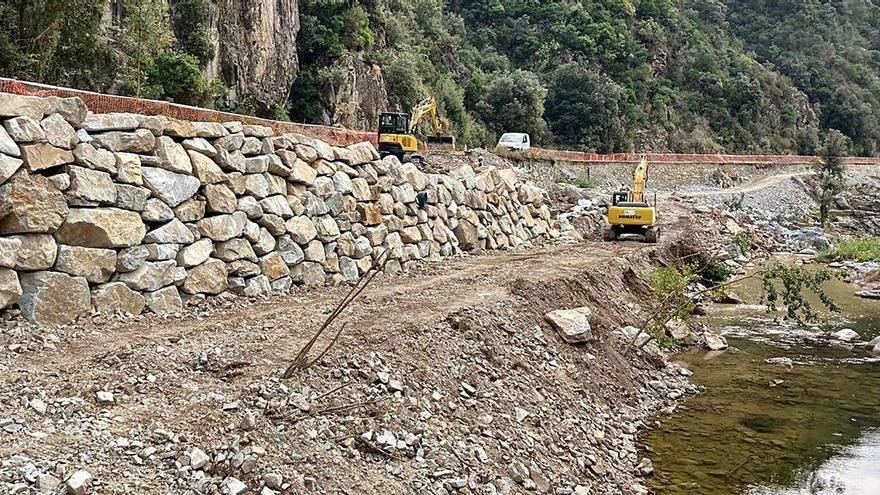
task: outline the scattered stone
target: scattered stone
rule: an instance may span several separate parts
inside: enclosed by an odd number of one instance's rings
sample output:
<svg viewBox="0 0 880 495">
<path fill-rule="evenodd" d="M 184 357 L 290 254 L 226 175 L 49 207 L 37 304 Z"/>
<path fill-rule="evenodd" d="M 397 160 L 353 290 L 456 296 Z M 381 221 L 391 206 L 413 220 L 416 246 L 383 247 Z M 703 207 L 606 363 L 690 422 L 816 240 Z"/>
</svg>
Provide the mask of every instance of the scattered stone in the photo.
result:
<svg viewBox="0 0 880 495">
<path fill-rule="evenodd" d="M 590 322 L 592 315 L 592 309 L 585 307 L 582 307 L 569 310 L 557 310 L 546 314 L 545 317 L 556 329 L 563 340 L 570 344 L 578 344 L 588 342 L 592 337 Z"/>
<path fill-rule="evenodd" d="M 65 482 L 66 495 L 85 495 L 89 492 L 93 478 L 93 476 L 87 471 L 83 469 L 79 469 L 72 474 Z"/>
</svg>

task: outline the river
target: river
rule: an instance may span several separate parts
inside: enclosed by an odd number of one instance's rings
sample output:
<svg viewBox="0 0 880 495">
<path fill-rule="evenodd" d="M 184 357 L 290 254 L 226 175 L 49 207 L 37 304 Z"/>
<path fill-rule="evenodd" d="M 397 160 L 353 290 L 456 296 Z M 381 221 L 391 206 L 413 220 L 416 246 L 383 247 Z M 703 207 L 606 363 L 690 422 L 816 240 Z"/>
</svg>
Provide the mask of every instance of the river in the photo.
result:
<svg viewBox="0 0 880 495">
<path fill-rule="evenodd" d="M 870 357 L 860 348 L 829 347 L 809 338 L 816 330 L 774 323 L 763 312 L 737 310 L 735 314 L 723 311 L 706 320 L 727 335 L 731 349 L 721 354 L 692 350 L 675 357 L 693 371 L 692 381 L 707 388 L 704 393 L 689 399 L 670 417 L 661 419 L 661 424 L 644 438 L 646 455 L 653 460 L 655 471 L 651 484 L 656 493 L 674 495 L 822 495 L 827 494 L 880 495 L 880 359 Z M 880 334 L 880 302 L 855 298 L 852 287 L 838 280 L 828 284 L 828 291 L 843 310 L 824 329 L 853 328 L 867 341 Z M 794 363 L 793 368 L 765 363 L 766 358 L 789 357 Z M 759 289 L 752 284 L 737 290 L 756 298 Z"/>
</svg>

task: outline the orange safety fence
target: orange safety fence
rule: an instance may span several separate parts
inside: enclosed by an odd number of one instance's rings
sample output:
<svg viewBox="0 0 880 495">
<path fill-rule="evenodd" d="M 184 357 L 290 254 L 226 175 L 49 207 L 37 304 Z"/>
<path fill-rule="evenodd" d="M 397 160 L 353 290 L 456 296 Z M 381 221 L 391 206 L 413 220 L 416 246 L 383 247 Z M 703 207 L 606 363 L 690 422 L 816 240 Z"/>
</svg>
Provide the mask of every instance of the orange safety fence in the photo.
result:
<svg viewBox="0 0 880 495">
<path fill-rule="evenodd" d="M 341 147 L 365 141 L 377 144 L 377 133 L 353 130 L 337 127 L 277 121 L 161 101 L 103 94 L 0 77 L 0 92 L 34 96 L 80 97 L 91 112 L 98 113 L 124 112 L 148 115 L 160 115 L 181 120 L 211 122 L 239 121 L 248 124 L 264 125 L 272 128 L 278 133 L 300 133 Z M 643 155 L 653 164 L 680 164 L 685 165 L 706 164 L 799 165 L 813 163 L 818 158 L 814 156 L 784 155 L 677 154 L 667 153 L 650 153 L 645 155 L 630 153 L 605 154 L 532 148 L 527 155 L 537 159 L 596 164 L 637 163 Z M 849 165 L 880 165 L 880 157 L 848 157 L 843 160 Z"/>
</svg>

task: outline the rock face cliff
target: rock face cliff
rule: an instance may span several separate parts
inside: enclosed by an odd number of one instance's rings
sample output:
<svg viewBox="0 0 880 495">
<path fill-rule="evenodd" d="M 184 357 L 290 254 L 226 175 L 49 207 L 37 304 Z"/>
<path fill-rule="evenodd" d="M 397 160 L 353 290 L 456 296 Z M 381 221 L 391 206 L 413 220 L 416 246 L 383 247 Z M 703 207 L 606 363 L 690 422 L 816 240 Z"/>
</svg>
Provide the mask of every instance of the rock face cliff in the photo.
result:
<svg viewBox="0 0 880 495">
<path fill-rule="evenodd" d="M 328 98 L 331 102 L 332 117 L 328 118 L 327 124 L 336 125 L 351 129 L 375 130 L 378 123 L 379 114 L 385 111 L 388 107 L 388 97 L 382 72 L 379 66 L 368 64 L 352 54 L 348 54 L 346 62 L 346 78 L 339 88 L 333 88 Z"/>
<path fill-rule="evenodd" d="M 257 113 L 266 114 L 285 104 L 289 91 L 298 73 L 298 60 L 296 46 L 297 35 L 300 26 L 297 0 L 219 0 L 215 4 L 216 15 L 212 15 L 213 26 L 218 45 L 217 58 L 220 75 L 226 84 L 234 90 L 233 99 L 246 104 L 253 104 Z"/>
</svg>

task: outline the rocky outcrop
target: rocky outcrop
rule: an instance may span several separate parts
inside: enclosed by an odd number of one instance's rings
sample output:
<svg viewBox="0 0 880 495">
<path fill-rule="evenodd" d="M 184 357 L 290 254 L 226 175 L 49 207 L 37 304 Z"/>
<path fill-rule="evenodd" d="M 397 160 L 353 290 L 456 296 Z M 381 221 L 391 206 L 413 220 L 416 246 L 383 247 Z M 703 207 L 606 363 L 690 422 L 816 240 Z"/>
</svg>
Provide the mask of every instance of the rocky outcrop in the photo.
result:
<svg viewBox="0 0 880 495">
<path fill-rule="evenodd" d="M 346 69 L 346 79 L 333 94 L 328 95 L 331 104 L 325 124 L 338 125 L 350 129 L 375 129 L 378 124 L 378 118 L 380 114 L 388 109 L 389 103 L 383 74 L 379 66 L 366 63 L 352 54 L 348 54 L 344 62 Z"/>
<path fill-rule="evenodd" d="M 222 79 L 236 92 L 232 99 L 251 100 L 257 107 L 258 113 L 267 114 L 286 103 L 290 88 L 296 79 L 299 67 L 296 46 L 297 35 L 300 27 L 298 0 L 254 0 L 245 2 L 238 0 L 218 0 L 216 4 L 215 30 L 218 46 L 217 63 Z"/>
<path fill-rule="evenodd" d="M 36 113 L 0 120 L 9 137 L 0 139 L 0 164 L 15 159 L 37 140 L 53 138 L 72 158 L 49 162 L 46 167 L 18 166 L 0 186 L 0 310 L 18 306 L 25 318 L 46 325 L 66 324 L 89 312 L 137 314 L 146 309 L 158 314 L 179 313 L 188 299 L 231 292 L 250 297 L 286 292 L 293 287 L 353 283 L 387 258 L 391 270 L 407 269 L 419 260 L 434 260 L 464 252 L 518 247 L 558 234 L 543 190 L 519 180 L 512 171 L 463 166 L 449 174 L 428 174 L 391 156 L 382 160 L 370 142 L 339 148 L 300 134 L 275 136 L 271 128 L 237 123 L 195 123 L 129 114 L 90 115 L 71 121 L 48 105 L 43 116 L 32 99 L 0 98 L 0 115 L 11 115 L 17 107 Z"/>
</svg>

